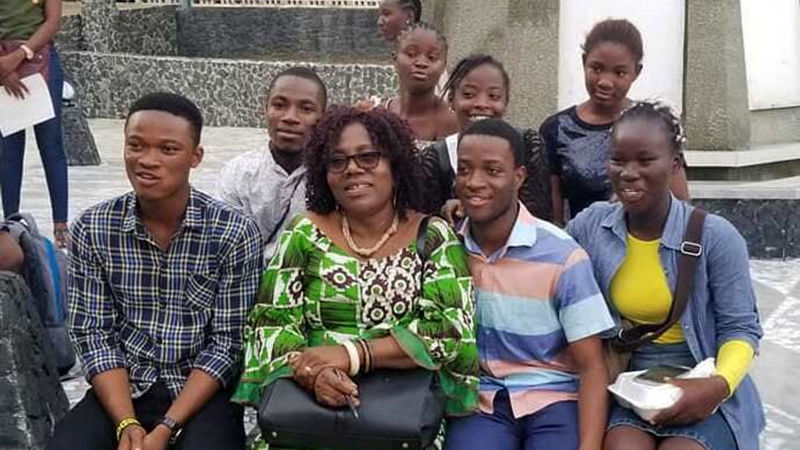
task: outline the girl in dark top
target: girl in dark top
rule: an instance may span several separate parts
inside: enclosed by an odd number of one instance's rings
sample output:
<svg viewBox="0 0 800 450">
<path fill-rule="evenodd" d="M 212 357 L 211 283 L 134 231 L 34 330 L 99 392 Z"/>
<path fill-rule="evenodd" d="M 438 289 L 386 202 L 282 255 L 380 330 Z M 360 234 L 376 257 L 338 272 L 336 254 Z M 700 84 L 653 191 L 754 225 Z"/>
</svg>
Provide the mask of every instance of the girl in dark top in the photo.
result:
<svg viewBox="0 0 800 450">
<path fill-rule="evenodd" d="M 421 20 L 422 6 L 420 0 L 385 0 L 380 3 L 379 11 L 378 26 L 381 34 L 387 43 L 393 44 L 401 32 Z"/>
<path fill-rule="evenodd" d="M 444 95 L 454 112 L 460 130 L 466 129 L 473 121 L 504 116 L 509 103 L 510 79 L 502 64 L 490 55 L 474 54 L 460 61 L 445 84 Z M 421 166 L 426 178 L 427 197 L 431 211 L 439 211 L 448 199 L 455 198 L 452 191 L 456 167 L 456 149 L 458 138 L 457 132 L 429 147 L 420 155 L 422 160 Z M 528 210 L 535 216 L 548 221 L 552 219 L 550 200 L 550 172 L 538 134 L 534 129 L 520 130 L 526 142 L 527 158 L 527 177 L 520 191 L 520 197 Z"/>
<path fill-rule="evenodd" d="M 394 53 L 395 67 L 399 80 L 400 87 L 398 96 L 387 101 L 383 106 L 407 121 L 413 133 L 418 150 L 424 148 L 432 142 L 445 137 L 457 131 L 457 123 L 444 101 L 436 93 L 436 85 L 445 68 L 448 48 L 446 40 L 437 30 L 420 21 L 402 32 L 397 39 Z"/>
<path fill-rule="evenodd" d="M 611 188 L 607 172 L 611 125 L 632 102 L 626 97 L 630 88 L 642 71 L 643 48 L 641 35 L 636 27 L 625 19 L 609 19 L 595 24 L 582 46 L 585 83 L 589 99 L 579 105 L 575 105 L 548 118 L 541 126 L 540 133 L 544 142 L 552 173 L 551 182 L 553 217 L 555 222 L 564 225 L 566 217 L 563 206 L 565 198 L 568 203 L 570 216 L 574 216 L 595 201 L 610 200 Z M 673 192 L 681 199 L 688 198 L 685 171 L 682 167 L 672 182 Z"/>
</svg>

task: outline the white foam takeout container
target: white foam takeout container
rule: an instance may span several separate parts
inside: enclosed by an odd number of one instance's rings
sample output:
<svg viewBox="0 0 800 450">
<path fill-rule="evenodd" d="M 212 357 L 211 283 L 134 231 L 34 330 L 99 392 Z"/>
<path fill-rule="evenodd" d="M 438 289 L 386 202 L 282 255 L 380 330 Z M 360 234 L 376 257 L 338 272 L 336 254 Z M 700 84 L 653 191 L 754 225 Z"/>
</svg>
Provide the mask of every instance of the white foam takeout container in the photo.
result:
<svg viewBox="0 0 800 450">
<path fill-rule="evenodd" d="M 614 395 L 621 406 L 631 409 L 645 421 L 650 421 L 661 411 L 674 405 L 681 397 L 682 391 L 679 387 L 666 383 L 649 383 L 634 379 L 639 375 L 645 372 L 644 370 L 621 373 L 617 378 L 614 383 L 608 386 L 608 390 Z M 714 358 L 710 358 L 700 363 L 692 370 L 678 378 L 701 378 L 715 375 L 715 363 Z"/>
</svg>

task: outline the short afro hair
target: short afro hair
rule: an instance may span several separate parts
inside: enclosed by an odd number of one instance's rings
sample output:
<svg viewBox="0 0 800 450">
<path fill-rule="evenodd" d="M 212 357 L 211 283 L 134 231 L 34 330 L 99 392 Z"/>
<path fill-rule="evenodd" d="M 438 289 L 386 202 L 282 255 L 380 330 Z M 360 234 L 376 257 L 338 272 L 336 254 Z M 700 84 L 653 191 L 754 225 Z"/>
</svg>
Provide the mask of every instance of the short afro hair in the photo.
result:
<svg viewBox="0 0 800 450">
<path fill-rule="evenodd" d="M 187 98 L 178 94 L 167 92 L 152 92 L 141 97 L 132 104 L 128 111 L 125 122 L 125 129 L 131 116 L 135 113 L 141 111 L 162 111 L 185 119 L 189 124 L 193 134 L 194 145 L 199 145 L 201 138 L 203 123 L 203 118 L 201 112 L 194 103 Z"/>
<path fill-rule="evenodd" d="M 525 142 L 521 134 L 512 126 L 500 118 L 490 118 L 474 122 L 464 131 L 459 135 L 459 144 L 466 136 L 475 135 L 491 136 L 500 138 L 508 142 L 511 150 L 514 162 L 516 167 L 522 166 L 526 164 L 526 149 Z"/>
<path fill-rule="evenodd" d="M 365 127 L 369 134 L 373 145 L 388 159 L 395 184 L 395 207 L 400 218 L 404 219 L 408 210 L 425 211 L 425 203 L 412 134 L 407 124 L 398 116 L 383 108 L 375 108 L 368 111 L 362 111 L 348 106 L 332 106 L 317 124 L 305 152 L 305 164 L 307 169 L 306 204 L 309 210 L 319 214 L 328 214 L 337 209 L 337 203 L 327 182 L 328 161 L 343 130 L 348 124 L 359 123 Z"/>
<path fill-rule="evenodd" d="M 323 111 L 327 108 L 328 94 L 326 85 L 315 70 L 311 68 L 302 66 L 292 66 L 278 73 L 270 82 L 268 90 L 268 95 L 270 94 L 276 83 L 281 78 L 287 76 L 293 76 L 305 79 L 311 81 L 317 85 L 320 91 L 320 95 L 322 102 L 321 106 Z"/>
</svg>

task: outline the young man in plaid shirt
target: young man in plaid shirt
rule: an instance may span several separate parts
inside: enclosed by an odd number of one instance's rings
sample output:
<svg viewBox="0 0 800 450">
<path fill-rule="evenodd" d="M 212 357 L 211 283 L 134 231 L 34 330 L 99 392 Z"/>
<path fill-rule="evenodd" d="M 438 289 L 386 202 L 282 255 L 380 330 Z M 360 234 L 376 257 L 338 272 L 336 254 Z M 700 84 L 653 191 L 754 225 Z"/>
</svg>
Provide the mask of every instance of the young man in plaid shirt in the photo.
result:
<svg viewBox="0 0 800 450">
<path fill-rule="evenodd" d="M 137 100 L 130 109 L 125 126 L 125 167 L 134 191 L 88 209 L 72 224 L 69 278 L 70 330 L 92 388 L 58 426 L 48 449 L 83 448 L 133 450 L 165 449 L 172 444 L 181 449 L 242 449 L 244 445 L 242 409 L 229 402 L 230 387 L 240 371 L 243 327 L 256 292 L 261 269 L 262 242 L 255 222 L 190 186 L 188 173 L 202 161 L 203 151 L 200 142 L 202 115 L 191 101 L 174 94 L 154 93 Z"/>
</svg>

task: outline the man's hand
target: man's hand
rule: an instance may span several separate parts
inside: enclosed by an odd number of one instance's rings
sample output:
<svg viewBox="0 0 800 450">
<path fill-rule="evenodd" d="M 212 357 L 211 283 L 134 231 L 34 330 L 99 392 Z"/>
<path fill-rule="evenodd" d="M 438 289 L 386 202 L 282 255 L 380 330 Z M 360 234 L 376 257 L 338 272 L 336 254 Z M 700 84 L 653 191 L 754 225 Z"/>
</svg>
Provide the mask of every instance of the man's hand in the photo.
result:
<svg viewBox="0 0 800 450">
<path fill-rule="evenodd" d="M 144 446 L 146 433 L 144 428 L 138 425 L 130 425 L 122 431 L 118 445 L 117 450 L 149 450 L 149 448 Z"/>
<path fill-rule="evenodd" d="M 171 430 L 162 425 L 158 425 L 148 434 L 146 436 L 144 440 L 144 450 L 166 450 L 168 447 L 169 441 L 171 437 Z"/>
<path fill-rule="evenodd" d="M 442 207 L 441 212 L 444 217 L 451 225 L 455 225 L 455 223 L 463 218 L 465 214 L 460 200 L 456 199 L 451 199 L 446 201 L 445 205 Z"/>
<path fill-rule="evenodd" d="M 357 385 L 345 374 L 341 370 L 331 367 L 326 367 L 320 372 L 315 381 L 314 388 L 314 392 L 317 402 L 325 406 L 334 407 L 342 407 L 348 405 L 347 397 L 351 396 L 354 407 L 358 407 L 359 403 Z"/>
<path fill-rule="evenodd" d="M 17 50 L 7 55 L 0 57 L 0 79 L 3 79 L 12 72 L 16 71 L 19 66 L 24 60 L 24 54 L 21 50 Z"/>
<path fill-rule="evenodd" d="M 348 374 L 350 363 L 347 352 L 343 346 L 337 345 L 335 346 L 322 346 L 309 348 L 293 358 L 290 358 L 289 363 L 294 373 L 293 378 L 299 385 L 310 391 L 314 388 L 314 381 L 322 368 L 327 367 L 338 368 Z"/>
<path fill-rule="evenodd" d="M 669 426 L 693 424 L 703 420 L 712 415 L 716 409 L 729 395 L 728 384 L 722 376 L 714 376 L 709 378 L 687 379 L 671 379 L 670 383 L 682 389 L 682 396 L 675 405 L 659 413 L 652 421 L 659 426 Z"/>
<path fill-rule="evenodd" d="M 29 92 L 27 87 L 20 81 L 19 76 L 16 72 L 11 72 L 3 79 L 2 84 L 8 94 L 13 96 L 19 99 L 24 99 L 25 95 Z"/>
<path fill-rule="evenodd" d="M 361 112 L 367 112 L 371 110 L 377 106 L 377 103 L 372 99 L 363 99 L 356 102 L 352 107 Z"/>
</svg>

